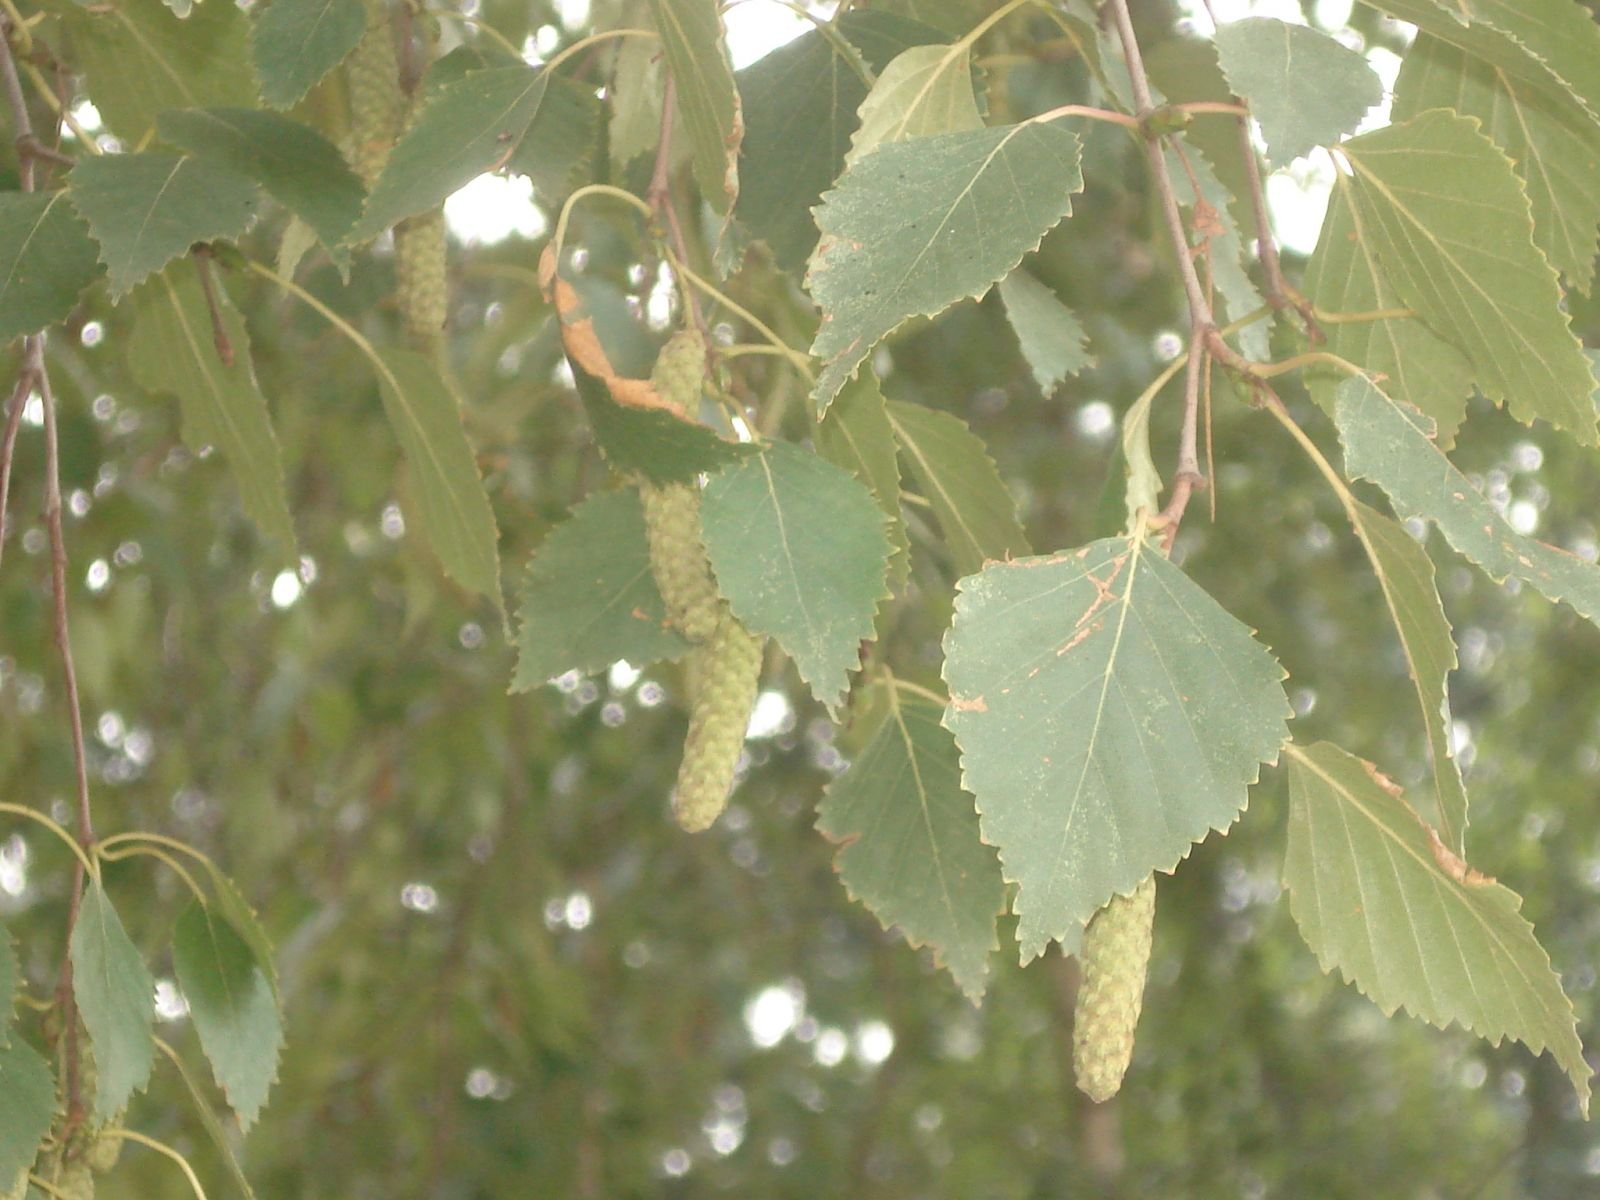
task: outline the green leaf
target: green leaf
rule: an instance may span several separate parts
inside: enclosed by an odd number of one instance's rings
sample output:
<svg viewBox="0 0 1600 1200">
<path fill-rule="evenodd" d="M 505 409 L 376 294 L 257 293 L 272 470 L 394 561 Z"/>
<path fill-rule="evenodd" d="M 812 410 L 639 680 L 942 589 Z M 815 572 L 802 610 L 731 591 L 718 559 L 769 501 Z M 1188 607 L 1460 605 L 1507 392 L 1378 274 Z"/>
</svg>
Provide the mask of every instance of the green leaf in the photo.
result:
<svg viewBox="0 0 1600 1200">
<path fill-rule="evenodd" d="M 1018 268 L 1000 281 L 998 289 L 1009 321 L 1032 373 L 1042 392 L 1047 396 L 1062 382 L 1093 364 L 1093 357 L 1088 353 L 1086 333 L 1077 318 L 1058 298 L 1055 293 L 1026 270 Z"/>
<path fill-rule="evenodd" d="M 1568 0 L 1363 0 L 1369 4 L 1418 25 L 1421 30 L 1452 43 L 1505 74 L 1543 90 L 1558 103 L 1578 103 L 1592 121 L 1600 121 L 1600 27 L 1581 6 Z"/>
<path fill-rule="evenodd" d="M 648 539 L 637 489 L 629 487 L 589 497 L 549 534 L 531 559 L 522 591 L 517 642 L 518 656 L 512 691 L 528 691 L 569 670 L 595 673 L 621 658 L 640 666 L 659 660 L 679 659 L 691 645 L 667 624 L 665 609 L 651 570 Z"/>
<path fill-rule="evenodd" d="M 188 19 L 177 19 L 160 0 L 120 0 L 115 4 L 87 6 L 61 5 L 67 27 L 73 31 L 74 66 L 106 127 L 129 145 L 138 145 L 154 130 L 158 114 L 166 109 L 254 105 L 257 99 L 249 57 L 250 21 L 236 4 L 198 4 Z"/>
<path fill-rule="evenodd" d="M 340 64 L 361 39 L 366 27 L 366 12 L 360 0 L 273 0 L 257 17 L 252 31 L 251 56 L 261 84 L 261 97 L 268 106 L 281 109 L 292 107 L 329 72 Z"/>
<path fill-rule="evenodd" d="M 716 470 L 753 453 L 754 447 L 727 441 L 706 425 L 685 419 L 664 408 L 638 406 L 617 402 L 601 379 L 588 373 L 569 356 L 568 362 L 600 449 L 620 473 L 636 472 L 656 484 L 688 481 L 703 473 Z"/>
<path fill-rule="evenodd" d="M 21 1038 L 8 1043 L 0 1042 L 0 1190 L 0 1194 L 10 1195 L 21 1174 L 30 1169 L 53 1121 L 56 1099 L 55 1079 L 49 1063 Z"/>
<path fill-rule="evenodd" d="M 430 94 L 415 119 L 395 145 L 369 197 L 365 213 L 348 238 L 353 244 L 368 240 L 401 219 L 433 209 L 471 179 L 508 161 L 517 151 L 539 111 L 547 89 L 547 72 L 520 65 L 472 72 Z"/>
<path fill-rule="evenodd" d="M 817 451 L 830 462 L 849 471 L 868 486 L 888 521 L 888 534 L 892 550 L 887 581 L 889 593 L 898 594 L 910 573 L 909 546 L 900 504 L 901 483 L 894 432 L 888 417 L 885 399 L 876 376 L 868 370 L 846 385 L 814 432 Z"/>
<path fill-rule="evenodd" d="M 66 317 L 75 308 L 79 295 L 101 272 L 97 248 L 85 223 L 75 213 L 64 191 L 31 193 L 0 193 L 0 345 L 21 334 L 32 334 Z"/>
<path fill-rule="evenodd" d="M 1338 970 L 1389 1015 L 1401 1007 L 1441 1029 L 1454 1022 L 1497 1045 L 1505 1035 L 1522 1042 L 1536 1054 L 1547 1049 L 1570 1077 L 1586 1115 L 1591 1071 L 1584 1060 L 1571 1004 L 1531 926 L 1520 913 L 1521 897 L 1473 869 L 1431 837 L 1395 787 L 1365 762 L 1326 742 L 1288 748 L 1290 815 L 1284 877 L 1293 916 L 1324 971 Z"/>
<path fill-rule="evenodd" d="M 858 120 L 857 110 L 868 93 L 868 77 L 852 56 L 856 53 L 871 69 L 880 69 L 908 46 L 948 40 L 944 34 L 928 26 L 873 9 L 851 9 L 834 24 L 832 36 L 817 28 L 808 31 L 737 74 L 746 127 L 742 150 L 740 194 L 736 211 L 742 223 L 769 246 L 779 266 L 790 270 L 805 262 L 819 236 L 811 210 L 840 173 Z"/>
<path fill-rule="evenodd" d="M 866 487 L 847 472 L 795 446 L 779 442 L 712 477 L 703 491 L 701 517 L 706 549 L 720 589 L 734 613 L 752 633 L 772 636 L 793 661 L 818 701 L 835 711 L 848 689 L 848 673 L 859 664 L 860 642 L 872 638 L 876 607 L 887 594 L 885 584 L 890 547 L 881 510 Z"/>
<path fill-rule="evenodd" d="M 1114 895 L 1129 893 L 1154 870 L 1170 872 L 1209 831 L 1226 829 L 1243 809 L 1261 764 L 1276 761 L 1290 715 L 1278 662 L 1241 624 L 1156 550 L 1136 538 L 1109 538 L 1069 552 L 990 565 L 961 581 L 943 669 L 952 699 L 945 720 L 961 747 L 965 786 L 976 796 L 985 841 L 998 847 L 1006 878 L 1021 886 L 1013 906 L 1024 963 L 1057 939 L 1071 952 L 1089 918 Z"/>
<path fill-rule="evenodd" d="M 582 175 L 591 168 L 598 155 L 604 107 L 591 91 L 586 91 L 565 77 L 557 76 L 549 81 L 543 101 L 526 134 L 507 162 L 507 170 L 528 176 L 544 204 L 551 205 L 565 198 Z"/>
<path fill-rule="evenodd" d="M 226 167 L 205 160 L 162 153 L 139 153 L 82 158 L 69 174 L 70 197 L 100 244 L 100 258 L 108 267 L 112 300 L 116 300 L 196 242 L 236 238 L 254 222 L 261 199 L 255 181 Z"/>
<path fill-rule="evenodd" d="M 978 298 L 1038 246 L 1044 234 L 1070 212 L 1070 194 L 1082 188 L 1078 137 L 1057 123 L 1022 124 L 946 134 L 882 146 L 846 172 L 815 213 L 823 235 L 809 263 L 807 283 L 824 316 L 810 351 L 824 361 L 812 397 L 821 413 L 882 338 L 914 315 L 934 316 L 963 298 Z"/>
<path fill-rule="evenodd" d="M 744 130 L 740 101 L 725 41 L 721 14 L 716 0 L 650 0 L 661 37 L 666 62 L 674 80 L 676 104 L 690 145 L 694 173 L 702 197 L 720 216 L 730 214 L 739 191 L 738 156 Z"/>
<path fill-rule="evenodd" d="M 1354 171 L 1353 194 L 1363 235 L 1371 239 L 1384 275 L 1403 301 L 1470 360 L 1481 391 L 1525 422 L 1543 418 L 1586 444 L 1596 443 L 1595 380 L 1561 305 L 1556 273 L 1534 245 L 1528 200 L 1504 153 L 1480 133 L 1477 121 L 1442 110 L 1432 110 L 1343 144 L 1342 149 Z"/>
<path fill-rule="evenodd" d="M 278 984 L 272 946 L 253 909 L 238 888 L 237 884 L 208 859 L 205 863 L 215 893 L 212 900 L 217 910 L 246 942 L 258 964 L 263 968 L 276 997 Z"/>
<path fill-rule="evenodd" d="M 128 351 L 130 369 L 141 386 L 153 392 L 175 394 L 181 404 L 184 442 L 197 453 L 207 445 L 220 449 L 236 479 L 244 511 L 285 557 L 292 557 L 296 539 L 288 507 L 281 457 L 266 403 L 252 371 L 249 336 L 241 316 L 219 286 L 215 300 L 234 355 L 232 366 L 223 364 L 215 345 L 207 303 L 194 271 L 181 268 L 161 275 L 134 293 L 135 324 Z"/>
<path fill-rule="evenodd" d="M 1375 376 L 1386 376 L 1393 395 L 1426 413 L 1436 426 L 1439 445 L 1448 450 L 1465 415 L 1467 398 L 1473 389 L 1473 368 L 1464 355 L 1414 316 L 1371 321 L 1359 320 L 1324 323 L 1325 351 L 1365 368 Z M 1357 314 L 1408 307 L 1384 277 L 1375 244 L 1346 177 L 1338 176 L 1320 237 L 1305 276 L 1304 292 L 1320 312 Z M 1336 388 L 1347 376 L 1344 371 L 1313 369 L 1306 374 L 1311 396 L 1331 416 Z"/>
<path fill-rule="evenodd" d="M 502 610 L 497 551 L 498 531 L 473 452 L 462 425 L 460 403 L 432 363 L 420 354 L 393 348 L 379 348 L 379 383 L 385 411 L 409 464 L 422 530 L 445 572 L 461 586 L 487 597 Z"/>
<path fill-rule="evenodd" d="M 1281 166 L 1319 146 L 1332 145 L 1357 126 L 1368 110 L 1383 100 L 1383 84 L 1363 57 L 1320 31 L 1270 18 L 1246 18 L 1218 27 L 1215 40 L 1220 64 L 1235 94 L 1246 100 L 1265 137 L 1269 162 Z"/>
<path fill-rule="evenodd" d="M 245 1200 L 255 1200 L 255 1193 L 239 1162 L 236 1147 L 238 1136 L 227 1129 L 206 1097 L 199 1080 L 179 1055 L 172 1053 L 168 1057 L 189 1095 L 193 1108 L 213 1146 L 225 1164 L 234 1183 Z"/>
<path fill-rule="evenodd" d="M 851 166 L 880 145 L 943 133 L 983 128 L 983 121 L 976 101 L 969 47 L 934 44 L 913 47 L 902 52 L 884 68 L 857 112 L 860 120 L 845 161 Z"/>
<path fill-rule="evenodd" d="M 245 1131 L 254 1123 L 275 1078 L 284 1035 L 276 998 L 267 971 L 247 944 L 226 921 L 198 902 L 190 904 L 175 926 L 173 950 L 175 972 L 204 1051 L 218 1082 Z"/>
<path fill-rule="evenodd" d="M 1005 910 L 1005 890 L 993 849 L 982 842 L 972 797 L 960 787 L 958 751 L 952 737 L 940 724 L 943 705 L 893 684 L 885 689 L 888 713 L 874 736 L 845 773 L 829 784 L 818 810 L 818 831 L 841 845 L 834 866 L 852 899 L 864 904 L 886 928 L 898 926 L 911 946 L 932 946 L 938 963 L 948 969 L 967 997 L 977 1004 L 986 988 L 991 953 L 998 948 L 995 918 Z"/>
<path fill-rule="evenodd" d="M 365 191 L 337 148 L 312 128 L 278 114 L 259 110 L 218 108 L 205 110 L 169 111 L 160 115 L 158 126 L 162 139 L 256 181 L 277 201 L 309 225 L 326 247 L 336 247 L 361 213 Z"/>
<path fill-rule="evenodd" d="M 1254 252 L 1240 235 L 1238 224 L 1223 215 L 1234 211 L 1234 197 L 1215 171 L 1209 159 L 1194 155 L 1180 156 L 1170 144 L 1164 152 L 1177 200 L 1186 210 L 1186 228 L 1197 231 L 1192 243 L 1201 245 L 1200 229 L 1209 232 L 1209 254 L 1214 286 L 1222 302 L 1215 306 L 1219 315 L 1236 320 L 1263 308 L 1266 303 L 1250 274 Z M 1237 335 L 1241 350 L 1253 360 L 1271 359 L 1268 322 L 1259 320 L 1241 329 Z"/>
<path fill-rule="evenodd" d="M 1451 630 L 1436 589 L 1434 566 L 1424 547 L 1397 523 L 1353 500 L 1350 508 L 1355 530 L 1370 558 L 1401 643 L 1420 704 L 1434 781 L 1434 793 L 1421 815 L 1454 853 L 1464 854 L 1468 804 L 1458 765 L 1451 752 L 1451 719 L 1446 677 L 1458 665 Z"/>
<path fill-rule="evenodd" d="M 1586 619 L 1600 626 L 1600 567 L 1564 551 L 1515 532 L 1495 508 L 1430 441 L 1431 425 L 1423 414 L 1388 397 L 1372 382 L 1360 377 L 1349 379 L 1337 392 L 1335 417 L 1345 451 L 1346 471 L 1379 484 L 1400 514 L 1433 520 L 1453 547 L 1499 582 L 1511 576 L 1524 580 L 1552 601 L 1565 601 Z"/>
<path fill-rule="evenodd" d="M 888 416 L 902 456 L 933 511 L 948 548 L 953 569 L 958 576 L 975 572 L 987 561 L 1030 553 L 1031 547 L 1018 520 L 1014 503 L 983 443 L 958 417 L 919 405 L 893 401 L 888 404 Z"/>
<path fill-rule="evenodd" d="M 1394 118 L 1403 121 L 1429 108 L 1448 107 L 1482 122 L 1483 130 L 1511 159 L 1529 195 L 1534 223 L 1534 242 L 1573 286 L 1587 294 L 1593 280 L 1597 225 L 1600 221 L 1600 128 L 1573 105 L 1553 101 L 1547 94 L 1488 65 L 1437 38 L 1422 34 L 1407 52 L 1395 87 Z"/>
<path fill-rule="evenodd" d="M 69 948 L 75 998 L 93 1048 L 97 1070 L 97 1088 L 93 1106 L 96 1119 L 103 1121 L 124 1107 L 130 1096 L 147 1085 L 153 1060 L 154 982 L 99 880 L 91 879 L 85 889 Z"/>
</svg>

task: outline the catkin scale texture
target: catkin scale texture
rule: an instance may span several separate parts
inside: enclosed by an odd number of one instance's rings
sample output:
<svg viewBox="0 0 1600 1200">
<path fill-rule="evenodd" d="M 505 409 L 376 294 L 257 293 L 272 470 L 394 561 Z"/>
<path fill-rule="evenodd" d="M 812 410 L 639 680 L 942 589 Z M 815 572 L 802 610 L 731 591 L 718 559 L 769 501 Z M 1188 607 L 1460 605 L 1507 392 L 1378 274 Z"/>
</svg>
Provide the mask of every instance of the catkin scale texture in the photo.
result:
<svg viewBox="0 0 1600 1200">
<path fill-rule="evenodd" d="M 1109 1099 L 1118 1092 L 1132 1056 L 1151 950 L 1156 886 L 1154 875 L 1147 877 L 1130 896 L 1116 896 L 1090 919 L 1084 934 L 1081 953 L 1082 977 L 1077 998 L 1073 1034 L 1074 1069 L 1078 1088 L 1098 1103 Z"/>
<path fill-rule="evenodd" d="M 431 350 L 442 334 L 448 315 L 447 255 L 445 222 L 441 208 L 401 222 L 395 230 L 396 295 L 408 339 L 420 350 Z"/>
<path fill-rule="evenodd" d="M 363 183 L 370 187 L 380 173 L 404 119 L 406 103 L 399 81 L 398 68 L 388 7 L 384 0 L 365 0 L 367 30 L 347 59 L 344 67 L 350 113 L 350 141 L 347 156 Z"/>
<path fill-rule="evenodd" d="M 699 832 L 709 827 L 726 807 L 756 696 L 762 663 L 763 640 L 749 633 L 731 614 L 725 614 L 709 640 L 692 650 L 689 666 L 694 691 L 689 727 L 672 803 L 675 819 L 687 832 Z"/>
<path fill-rule="evenodd" d="M 724 609 L 713 578 L 701 534 L 699 489 L 691 483 L 656 486 L 641 481 L 640 492 L 649 543 L 651 568 L 671 623 L 691 641 L 702 643 L 714 635 Z"/>
</svg>

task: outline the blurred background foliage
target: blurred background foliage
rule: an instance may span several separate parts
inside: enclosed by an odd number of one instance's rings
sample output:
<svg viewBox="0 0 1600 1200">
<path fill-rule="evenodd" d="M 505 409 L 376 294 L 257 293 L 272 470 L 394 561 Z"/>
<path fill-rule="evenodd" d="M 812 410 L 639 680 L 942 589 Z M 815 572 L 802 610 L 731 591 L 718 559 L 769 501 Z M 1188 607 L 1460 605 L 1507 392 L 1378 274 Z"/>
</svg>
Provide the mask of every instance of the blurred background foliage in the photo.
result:
<svg viewBox="0 0 1600 1200">
<path fill-rule="evenodd" d="M 290 1041 L 271 1104 L 240 1153 L 261 1197 L 1075 1197 L 1600 1197 L 1600 1144 L 1551 1061 L 1382 1015 L 1346 984 L 1322 976 L 1279 899 L 1283 776 L 1268 770 L 1240 826 L 1203 844 L 1161 890 L 1154 964 L 1134 1067 L 1117 1102 L 1092 1109 L 1070 1085 L 1071 966 L 1054 953 L 1020 972 L 1005 949 L 988 1000 L 974 1010 L 940 971 L 844 896 L 813 823 L 817 795 L 854 746 L 781 670 L 772 671 L 747 774 L 724 821 L 698 838 L 677 831 L 665 805 L 685 724 L 676 667 L 630 668 L 508 697 L 512 656 L 493 611 L 450 588 L 405 526 L 405 483 L 367 366 L 304 307 L 237 271 L 224 282 L 245 315 L 288 467 L 302 560 L 277 562 L 242 516 L 224 464 L 181 448 L 175 404 L 140 393 L 124 364 L 127 315 L 94 298 L 49 345 L 62 412 L 75 645 L 87 712 L 100 832 L 148 828 L 196 843 L 239 880 L 279 945 Z M 1088 323 L 1099 365 L 1046 397 L 1038 392 L 992 298 L 900 336 L 880 360 L 889 394 L 959 413 L 986 439 L 1038 549 L 1072 546 L 1122 525 L 1116 418 L 1175 348 L 1182 313 L 1136 156 L 1107 141 L 1072 218 L 1048 238 L 1034 265 Z M 1600 905 L 1600 637 L 1567 610 L 1486 581 L 1433 537 L 1442 593 L 1463 650 L 1451 689 L 1474 806 L 1468 846 L 1475 865 L 1520 891 L 1594 1042 Z M 1424 748 L 1377 589 L 1331 495 L 1275 424 L 1217 388 L 1215 524 L 1195 507 L 1176 551 L 1186 569 L 1270 644 L 1290 672 L 1299 739 L 1333 738 L 1408 783 L 1423 779 Z M 608 477 L 558 369 L 558 342 L 531 273 L 542 238 L 454 243 L 451 357 L 500 521 L 507 588 L 555 521 Z M 0 586 L 0 796 L 66 813 L 72 764 L 50 637 L 39 427 L 23 428 Z M 1593 455 L 1477 404 L 1454 457 L 1501 505 L 1518 506 L 1546 540 L 1593 555 L 1600 484 Z M 63 852 L 29 829 L 0 830 L 0 908 L 38 995 L 55 979 L 71 871 Z M 625 366 L 646 364 L 661 333 L 640 319 L 653 285 L 630 219 L 596 208 L 580 216 L 588 288 Z M 1022 117 L 1078 95 L 1082 68 L 1021 17 L 986 41 L 990 110 Z M 935 687 L 952 575 L 933 545 L 916 541 L 912 585 L 871 657 Z M 398 341 L 387 254 L 359 255 L 348 287 L 324 262 L 302 268 L 307 286 L 380 342 Z M 177 1080 L 161 1071 L 128 1122 L 190 1153 L 218 1196 L 230 1188 Z M 1156 78 L 1176 100 L 1208 87 L 1207 53 L 1162 2 L 1138 8 Z M 184 900 L 171 874 L 138 860 L 107 872 L 134 935 L 155 947 Z M 756 255 L 732 291 L 800 345 L 816 320 L 802 292 Z M 798 384 L 765 359 L 741 358 L 734 385 L 768 424 L 808 436 Z M 476 14 L 511 39 L 575 40 L 587 27 L 534 0 L 486 0 Z M 175 1194 L 170 1165 L 134 1149 L 100 1186 L 105 1197 Z M 1369 46 L 1404 47 L 1396 29 L 1357 8 L 1352 29 Z M 171 999 L 161 1033 L 197 1062 L 194 1037 Z M 1290 387 L 1292 410 L 1332 454 L 1330 424 Z M 284 221 L 271 215 L 241 248 L 270 261 Z M 1600 308 L 1573 297 L 1578 332 L 1600 345 Z M 1171 462 L 1173 403 L 1157 408 L 1157 461 Z M 624 23 L 620 0 L 593 0 L 596 25 Z M 339 106 L 326 85 L 305 106 Z"/>
</svg>

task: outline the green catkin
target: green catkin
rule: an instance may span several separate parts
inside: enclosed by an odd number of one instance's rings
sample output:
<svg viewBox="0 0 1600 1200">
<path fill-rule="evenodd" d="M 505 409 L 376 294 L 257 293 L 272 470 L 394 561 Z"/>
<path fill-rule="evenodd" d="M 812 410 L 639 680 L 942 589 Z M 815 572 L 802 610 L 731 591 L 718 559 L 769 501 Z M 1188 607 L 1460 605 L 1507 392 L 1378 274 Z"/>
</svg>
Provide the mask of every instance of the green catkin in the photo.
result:
<svg viewBox="0 0 1600 1200">
<path fill-rule="evenodd" d="M 419 352 L 430 353 L 439 349 L 448 313 L 447 255 L 445 222 L 441 208 L 401 222 L 395 230 L 396 297 L 408 339 Z"/>
<path fill-rule="evenodd" d="M 369 189 L 381 172 L 391 148 L 402 127 L 407 105 L 400 83 L 389 9 L 385 0 L 363 0 L 367 18 L 366 32 L 348 57 L 344 67 L 350 114 L 350 141 L 346 156 L 363 182 Z"/>
<path fill-rule="evenodd" d="M 710 639 L 692 650 L 689 666 L 693 694 L 690 723 L 672 802 L 673 812 L 678 824 L 688 832 L 701 832 L 710 826 L 726 807 L 759 685 L 764 640 L 749 633 L 737 619 L 725 612 Z"/>
<path fill-rule="evenodd" d="M 725 610 L 711 573 L 701 534 L 699 489 L 694 483 L 677 483 L 658 486 L 641 481 L 640 492 L 649 543 L 652 572 L 664 602 L 669 622 L 690 640 L 702 644 L 714 635 Z"/>
<path fill-rule="evenodd" d="M 1077 998 L 1073 1034 L 1074 1069 L 1078 1088 L 1096 1102 L 1105 1102 L 1117 1093 L 1131 1060 L 1151 950 L 1156 887 L 1154 875 L 1150 875 L 1129 896 L 1116 896 L 1091 918 L 1085 930 L 1080 958 L 1082 976 Z"/>
</svg>

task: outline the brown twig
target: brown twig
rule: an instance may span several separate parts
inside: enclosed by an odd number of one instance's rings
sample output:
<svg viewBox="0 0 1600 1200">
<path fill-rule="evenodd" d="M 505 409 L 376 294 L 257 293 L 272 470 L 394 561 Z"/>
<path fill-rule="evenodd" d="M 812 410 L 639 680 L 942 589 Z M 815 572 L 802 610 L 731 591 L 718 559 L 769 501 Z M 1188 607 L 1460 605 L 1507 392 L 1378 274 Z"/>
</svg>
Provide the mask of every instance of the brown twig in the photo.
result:
<svg viewBox="0 0 1600 1200">
<path fill-rule="evenodd" d="M 1200 389 L 1207 352 L 1216 353 L 1216 347 L 1233 354 L 1217 333 L 1212 308 L 1200 280 L 1160 138 L 1146 135 L 1144 143 L 1188 303 L 1190 319 L 1190 354 L 1186 372 L 1183 424 L 1176 471 L 1168 504 L 1161 514 L 1165 543 L 1170 547 L 1193 489 L 1205 485 L 1198 466 L 1197 438 Z M 1109 0 L 1108 4 L 1122 44 L 1139 119 L 1143 122 L 1156 110 L 1126 0 Z"/>
<path fill-rule="evenodd" d="M 27 359 L 25 344 L 24 366 L 20 371 L 10 399 L 3 438 L 0 442 L 0 560 L 3 556 L 10 479 L 14 458 L 14 451 L 24 409 L 33 387 L 33 379 L 26 365 Z"/>
<path fill-rule="evenodd" d="M 688 248 L 671 194 L 670 167 L 672 133 L 676 104 L 676 82 L 669 71 L 663 93 L 661 126 L 655 162 L 646 197 L 649 204 L 664 220 L 673 250 L 680 262 L 689 262 Z M 681 287 L 691 322 L 709 340 L 709 331 L 692 288 Z"/>
<path fill-rule="evenodd" d="M 212 272 L 212 254 L 209 246 L 197 245 L 191 252 L 212 327 L 213 343 L 219 359 L 224 367 L 231 368 L 235 361 L 234 349 L 224 323 Z"/>
</svg>

